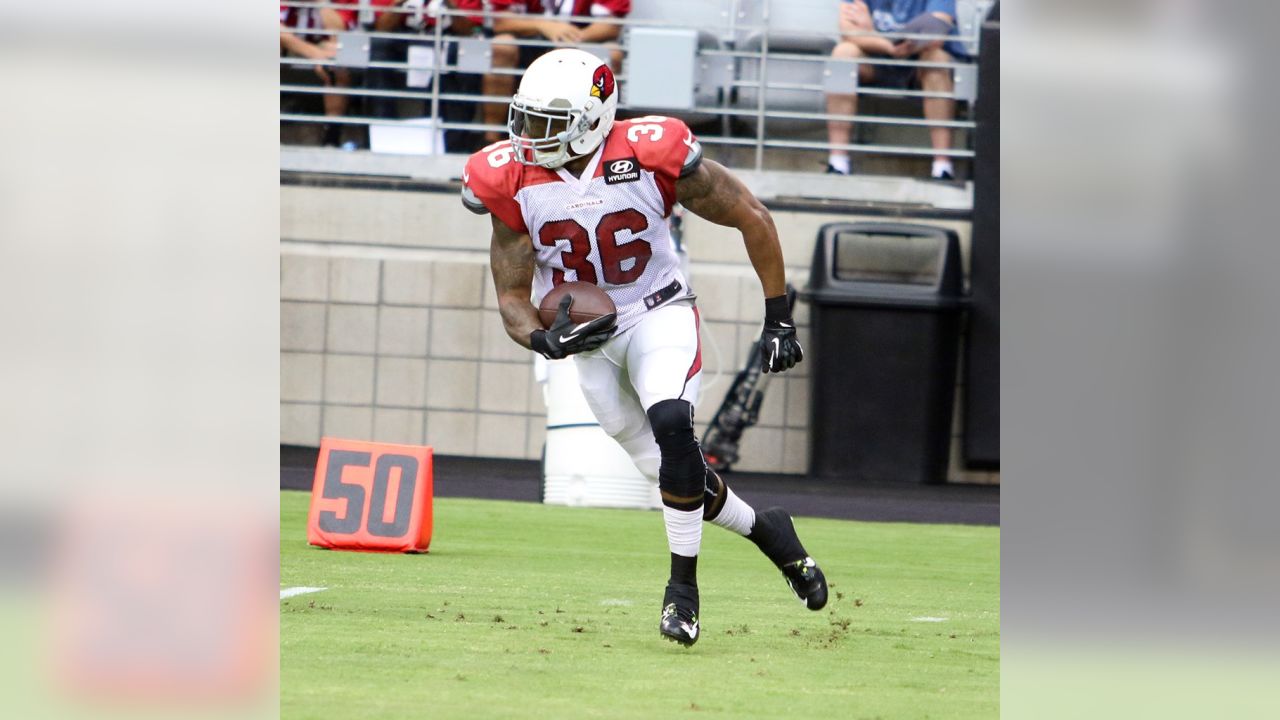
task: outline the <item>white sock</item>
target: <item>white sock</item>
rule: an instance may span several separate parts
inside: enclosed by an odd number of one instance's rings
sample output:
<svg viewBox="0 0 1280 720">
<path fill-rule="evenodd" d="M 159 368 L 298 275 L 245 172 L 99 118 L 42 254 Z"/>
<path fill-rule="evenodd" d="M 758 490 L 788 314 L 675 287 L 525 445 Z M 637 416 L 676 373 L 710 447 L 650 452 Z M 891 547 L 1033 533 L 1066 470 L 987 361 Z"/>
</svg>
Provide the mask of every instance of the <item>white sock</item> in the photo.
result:
<svg viewBox="0 0 1280 720">
<path fill-rule="evenodd" d="M 703 512 L 702 507 L 692 511 L 682 511 L 663 506 L 664 521 L 668 538 L 670 552 L 687 557 L 695 557 L 699 554 L 703 519 Z"/>
<path fill-rule="evenodd" d="M 949 158 L 942 158 L 933 160 L 931 175 L 934 178 L 941 178 L 944 172 L 954 175 L 953 167 Z"/>
<path fill-rule="evenodd" d="M 749 534 L 755 522 L 755 512 L 753 508 L 742 500 L 726 486 L 727 496 L 719 513 L 711 522 L 716 525 L 723 527 L 743 536 Z"/>
<path fill-rule="evenodd" d="M 838 171 L 843 174 L 850 174 L 851 170 L 850 159 L 847 154 L 833 154 L 829 155 L 828 161 L 829 165 Z"/>
</svg>

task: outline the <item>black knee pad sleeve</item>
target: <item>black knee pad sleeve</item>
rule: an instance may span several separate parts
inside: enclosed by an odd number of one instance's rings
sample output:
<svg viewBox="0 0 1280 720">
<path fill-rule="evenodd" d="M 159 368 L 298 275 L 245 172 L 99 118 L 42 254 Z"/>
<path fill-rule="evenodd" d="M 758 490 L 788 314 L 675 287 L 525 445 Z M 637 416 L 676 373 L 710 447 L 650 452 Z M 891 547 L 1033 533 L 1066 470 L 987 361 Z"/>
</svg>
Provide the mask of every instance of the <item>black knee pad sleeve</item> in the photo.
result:
<svg viewBox="0 0 1280 720">
<path fill-rule="evenodd" d="M 706 466 L 693 430 L 692 407 L 687 401 L 675 399 L 660 401 L 648 409 L 647 414 L 661 453 L 661 462 L 659 472 L 659 486 L 664 495 L 664 504 L 680 509 L 695 509 L 701 506 L 705 490 L 705 476 Z M 672 498 L 686 499 L 681 501 Z"/>
<path fill-rule="evenodd" d="M 665 450 L 664 441 L 671 443 L 678 435 L 682 441 L 686 435 L 691 438 L 693 434 L 692 406 L 689 402 L 677 399 L 659 401 L 649 408 L 647 415 L 659 446 Z"/>
</svg>

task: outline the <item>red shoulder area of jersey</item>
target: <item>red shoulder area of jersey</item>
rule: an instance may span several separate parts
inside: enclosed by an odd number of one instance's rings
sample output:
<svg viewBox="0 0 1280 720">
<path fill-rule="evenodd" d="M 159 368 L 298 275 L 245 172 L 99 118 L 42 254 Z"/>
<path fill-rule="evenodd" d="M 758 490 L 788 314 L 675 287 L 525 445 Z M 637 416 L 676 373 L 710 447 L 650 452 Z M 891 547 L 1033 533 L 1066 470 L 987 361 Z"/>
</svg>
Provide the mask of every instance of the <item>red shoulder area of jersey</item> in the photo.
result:
<svg viewBox="0 0 1280 720">
<path fill-rule="evenodd" d="M 692 132 L 684 122 L 676 118 L 653 115 L 616 122 L 610 132 L 609 139 L 611 147 L 606 147 L 604 160 L 614 159 L 614 155 L 634 156 L 642 168 L 656 172 L 672 173 L 677 178 L 694 139 Z M 624 146 L 628 152 L 620 152 Z"/>
<path fill-rule="evenodd" d="M 528 233 L 516 195 L 521 188 L 559 180 L 558 176 L 550 170 L 536 166 L 527 166 L 517 162 L 509 140 L 504 140 L 492 144 L 471 155 L 464 168 L 462 177 L 463 183 L 486 208 L 515 232 Z"/>
<path fill-rule="evenodd" d="M 675 202 L 675 185 L 695 140 L 693 133 L 684 122 L 676 118 L 654 115 L 616 122 L 610 132 L 600 167 L 607 180 L 610 165 L 615 161 L 633 159 L 640 168 L 653 172 L 668 212 Z"/>
</svg>

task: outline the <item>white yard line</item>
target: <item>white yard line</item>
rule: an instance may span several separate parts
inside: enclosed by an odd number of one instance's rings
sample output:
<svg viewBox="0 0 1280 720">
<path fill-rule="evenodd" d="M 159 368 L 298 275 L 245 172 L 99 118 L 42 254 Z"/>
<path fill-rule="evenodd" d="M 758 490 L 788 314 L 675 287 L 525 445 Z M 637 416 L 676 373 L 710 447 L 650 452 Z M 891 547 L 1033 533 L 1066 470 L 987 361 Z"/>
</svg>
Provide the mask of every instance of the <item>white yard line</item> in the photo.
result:
<svg viewBox="0 0 1280 720">
<path fill-rule="evenodd" d="M 944 622 L 949 619 L 944 617 L 920 616 L 922 617 L 916 617 L 909 619 L 913 622 L 934 622 L 932 623 Z"/>
<path fill-rule="evenodd" d="M 281 589 L 280 595 L 281 600 L 300 595 L 322 591 L 328 589 L 323 587 L 309 587 L 301 586 Z"/>
</svg>

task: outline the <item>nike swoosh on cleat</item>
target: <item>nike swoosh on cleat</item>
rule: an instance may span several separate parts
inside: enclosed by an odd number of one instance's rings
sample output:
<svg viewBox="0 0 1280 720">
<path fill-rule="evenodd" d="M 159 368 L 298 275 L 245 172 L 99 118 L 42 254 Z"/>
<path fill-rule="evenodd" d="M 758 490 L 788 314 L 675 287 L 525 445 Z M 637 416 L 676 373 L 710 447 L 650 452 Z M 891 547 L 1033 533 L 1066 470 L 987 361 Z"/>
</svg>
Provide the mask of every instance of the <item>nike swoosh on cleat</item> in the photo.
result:
<svg viewBox="0 0 1280 720">
<path fill-rule="evenodd" d="M 682 627 L 689 635 L 691 640 L 696 639 L 698 632 L 698 626 L 696 625 L 691 626 L 686 623 L 681 623 Z"/>
</svg>

